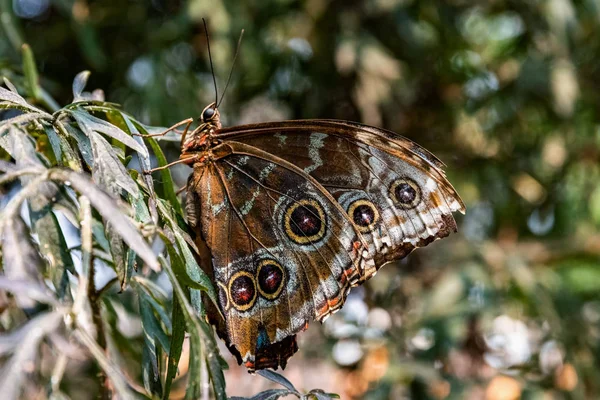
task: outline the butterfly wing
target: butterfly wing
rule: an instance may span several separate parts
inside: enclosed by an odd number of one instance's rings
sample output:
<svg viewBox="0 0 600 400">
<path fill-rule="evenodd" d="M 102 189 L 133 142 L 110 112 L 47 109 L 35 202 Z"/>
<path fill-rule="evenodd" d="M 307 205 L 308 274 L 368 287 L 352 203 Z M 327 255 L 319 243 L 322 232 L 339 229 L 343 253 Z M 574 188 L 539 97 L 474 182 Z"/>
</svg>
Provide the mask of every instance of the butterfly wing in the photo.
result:
<svg viewBox="0 0 600 400">
<path fill-rule="evenodd" d="M 350 288 L 367 280 L 386 262 L 403 257 L 415 248 L 447 235 L 457 228 L 451 212 L 464 210 L 462 202 L 443 174 L 441 162 L 425 150 L 406 140 L 373 128 L 333 121 L 292 121 L 238 127 L 219 131 L 218 138 L 223 141 L 214 152 L 218 155 L 214 161 L 197 169 L 188 189 L 190 203 L 199 205 L 191 213 L 212 253 L 214 278 L 220 290 L 220 305 L 226 323 L 216 326 L 232 351 L 250 370 L 285 365 L 287 359 L 297 350 L 294 335 L 305 328 L 311 319 L 322 320 L 341 307 Z"/>
</svg>

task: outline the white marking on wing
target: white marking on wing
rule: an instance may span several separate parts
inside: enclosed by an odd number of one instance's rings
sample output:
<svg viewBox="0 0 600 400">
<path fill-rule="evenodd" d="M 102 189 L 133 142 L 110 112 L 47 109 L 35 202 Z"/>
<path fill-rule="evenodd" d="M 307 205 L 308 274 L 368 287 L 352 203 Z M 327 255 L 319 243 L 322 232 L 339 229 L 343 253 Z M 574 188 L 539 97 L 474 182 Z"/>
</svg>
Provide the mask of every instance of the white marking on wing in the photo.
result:
<svg viewBox="0 0 600 400">
<path fill-rule="evenodd" d="M 328 136 L 325 134 L 316 132 L 310 135 L 309 156 L 313 163 L 312 165 L 305 168 L 304 170 L 306 173 L 310 173 L 324 164 L 320 156 L 319 150 L 324 146 L 323 140 Z"/>
</svg>

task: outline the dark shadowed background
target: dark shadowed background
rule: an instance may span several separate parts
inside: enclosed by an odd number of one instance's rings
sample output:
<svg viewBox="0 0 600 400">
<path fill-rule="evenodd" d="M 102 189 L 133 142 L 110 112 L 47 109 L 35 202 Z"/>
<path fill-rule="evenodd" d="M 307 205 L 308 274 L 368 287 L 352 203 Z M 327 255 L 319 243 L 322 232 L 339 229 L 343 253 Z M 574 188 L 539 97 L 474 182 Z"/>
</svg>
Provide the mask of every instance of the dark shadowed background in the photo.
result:
<svg viewBox="0 0 600 400">
<path fill-rule="evenodd" d="M 221 114 L 225 125 L 296 118 L 333 118 L 359 121 L 399 132 L 431 150 L 447 164 L 447 175 L 467 205 L 467 215 L 458 217 L 459 233 L 413 253 L 406 259 L 383 268 L 375 278 L 351 294 L 343 310 L 321 325 L 314 323 L 300 338 L 300 350 L 283 374 L 299 388 L 322 388 L 348 398 L 383 399 L 591 399 L 600 397 L 600 213 L 600 2 L 593 0 L 494 0 L 471 2 L 460 0 L 332 0 L 170 1 L 0 0 L 0 69 L 2 75 L 19 80 L 22 43 L 31 45 L 43 86 L 60 105 L 72 101 L 71 81 L 80 70 L 92 71 L 87 90 L 102 89 L 106 98 L 149 125 L 168 126 L 199 113 L 215 97 L 201 17 L 208 21 L 214 65 L 220 91 L 224 87 L 241 29 L 246 31 Z M 228 395 L 251 395 L 270 385 L 264 378 L 249 375 L 224 351 L 230 369 L 226 373 Z M 93 398 L 96 385 L 92 369 L 73 368 L 67 372 L 65 392 L 74 398 Z M 121 319 L 131 327 L 129 341 L 141 341 L 139 321 L 125 312 L 134 297 L 114 292 L 110 301 L 122 305 Z M 184 184 L 189 168 L 174 168 L 175 181 Z M 169 161 L 179 157 L 175 142 L 164 147 Z M 173 399 L 183 397 L 183 385 L 172 392 Z M 0 321 L 0 330 L 11 329 Z"/>
</svg>

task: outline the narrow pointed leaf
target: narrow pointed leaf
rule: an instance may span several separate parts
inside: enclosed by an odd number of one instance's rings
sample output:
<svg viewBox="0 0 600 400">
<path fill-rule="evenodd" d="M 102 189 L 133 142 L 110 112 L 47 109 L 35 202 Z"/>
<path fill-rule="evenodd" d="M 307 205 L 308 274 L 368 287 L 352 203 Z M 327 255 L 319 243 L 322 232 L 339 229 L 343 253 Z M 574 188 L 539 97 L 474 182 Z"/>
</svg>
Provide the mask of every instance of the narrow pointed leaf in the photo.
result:
<svg viewBox="0 0 600 400">
<path fill-rule="evenodd" d="M 76 191 L 89 198 L 94 207 L 108 222 L 112 223 L 115 229 L 131 249 L 135 251 L 142 260 L 147 263 L 151 269 L 158 271 L 160 267 L 157 259 L 152 250 L 148 244 L 132 224 L 129 219 L 116 204 L 115 201 L 92 182 L 83 174 L 68 170 L 57 170 L 55 169 L 50 171 L 50 179 L 65 182 L 69 182 Z"/>
<path fill-rule="evenodd" d="M 72 88 L 73 94 L 73 98 L 74 98 L 73 102 L 76 102 L 84 100 L 81 95 L 87 83 L 88 79 L 90 75 L 90 71 L 85 70 L 77 74 L 73 82 Z"/>
<path fill-rule="evenodd" d="M 148 157 L 147 149 L 136 142 L 133 137 L 129 135 L 119 128 L 111 124 L 84 111 L 78 110 L 69 110 L 70 114 L 75 118 L 80 126 L 84 126 L 88 129 L 97 132 L 105 134 L 115 139 L 141 154 L 146 157 Z"/>
</svg>

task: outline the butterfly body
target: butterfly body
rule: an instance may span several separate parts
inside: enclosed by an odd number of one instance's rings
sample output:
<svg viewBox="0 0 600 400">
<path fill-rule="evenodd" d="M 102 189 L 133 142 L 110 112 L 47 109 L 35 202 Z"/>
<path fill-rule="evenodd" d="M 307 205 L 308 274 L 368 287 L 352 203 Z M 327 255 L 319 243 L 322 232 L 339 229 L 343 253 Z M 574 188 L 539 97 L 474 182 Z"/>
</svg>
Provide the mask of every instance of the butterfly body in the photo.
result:
<svg viewBox="0 0 600 400">
<path fill-rule="evenodd" d="M 464 205 L 444 175 L 441 161 L 421 147 L 391 132 L 346 121 L 322 120 L 285 121 L 223 128 L 214 102 L 203 110 L 200 127 L 182 138 L 182 161 L 194 166 L 188 184 L 186 209 L 189 222 L 209 248 L 213 266 L 205 266 L 219 291 L 219 312 L 209 309 L 209 318 L 234 355 L 250 370 L 283 367 L 297 349 L 295 335 L 306 328 L 312 319 L 322 320 L 341 308 L 351 288 L 368 280 L 386 263 L 404 257 L 415 248 L 423 246 L 457 229 L 451 212 L 464 210 Z"/>
</svg>

